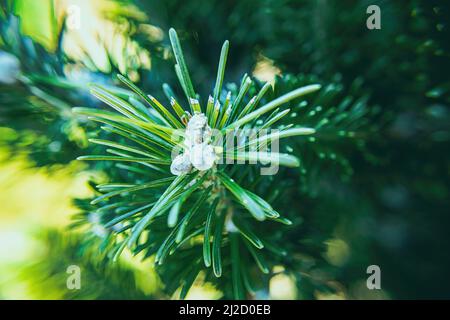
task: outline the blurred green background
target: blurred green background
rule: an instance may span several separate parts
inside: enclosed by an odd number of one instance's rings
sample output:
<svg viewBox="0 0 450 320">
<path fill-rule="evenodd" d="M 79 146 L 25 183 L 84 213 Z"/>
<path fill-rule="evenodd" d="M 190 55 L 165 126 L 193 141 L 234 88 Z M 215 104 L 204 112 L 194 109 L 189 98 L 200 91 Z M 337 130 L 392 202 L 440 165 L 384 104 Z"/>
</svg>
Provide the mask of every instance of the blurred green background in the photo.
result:
<svg viewBox="0 0 450 320">
<path fill-rule="evenodd" d="M 276 82 L 277 76 L 310 74 L 324 83 L 336 82 L 346 88 L 358 87 L 349 95 L 369 97 L 366 103 L 380 112 L 368 121 L 377 124 L 378 131 L 365 137 L 365 155 L 353 150 L 339 150 L 347 155 L 353 172 L 345 185 L 338 184 L 334 175 L 321 175 L 329 166 L 318 168 L 318 177 L 310 177 L 301 199 L 309 205 L 311 228 L 326 232 L 324 256 L 333 267 L 333 283 L 336 293 L 326 295 L 318 292 L 311 299 L 373 299 L 450 298 L 449 215 L 450 163 L 449 159 L 450 121 L 450 5 L 449 1 L 243 0 L 239 1 L 51 0 L 2 0 L 0 53 L 0 299 L 135 299 L 168 298 L 150 262 L 125 255 L 117 265 L 105 265 L 96 258 L 96 245 L 87 245 L 84 236 L 67 228 L 78 209 L 72 199 L 90 197 L 93 191 L 87 183 L 91 178 L 102 179 L 102 171 L 73 160 L 88 148 L 84 129 L 70 111 L 70 107 L 99 105 L 88 93 L 87 86 L 91 81 L 113 86 L 115 74 L 122 73 L 156 96 L 162 96 L 161 82 L 175 83 L 167 31 L 172 26 L 179 32 L 193 77 L 201 92 L 206 92 L 214 81 L 219 47 L 226 38 L 232 42 L 226 81 L 238 81 L 244 72 L 251 72 L 256 79 Z M 303 298 L 294 279 L 280 272 L 271 278 L 269 297 L 275 299 Z M 82 280 L 89 284 L 77 292 L 66 289 L 66 267 L 71 264 L 80 265 L 84 271 Z M 365 268 L 371 264 L 380 265 L 382 272 L 382 290 L 367 291 Z M 368 30 L 366 9 L 371 3 L 381 7 L 382 30 Z M 221 298 L 221 293 L 210 285 L 197 284 L 187 298 Z M 79 10 L 79 25 L 72 26 Z M 101 228 L 92 232 L 102 235 Z"/>
</svg>

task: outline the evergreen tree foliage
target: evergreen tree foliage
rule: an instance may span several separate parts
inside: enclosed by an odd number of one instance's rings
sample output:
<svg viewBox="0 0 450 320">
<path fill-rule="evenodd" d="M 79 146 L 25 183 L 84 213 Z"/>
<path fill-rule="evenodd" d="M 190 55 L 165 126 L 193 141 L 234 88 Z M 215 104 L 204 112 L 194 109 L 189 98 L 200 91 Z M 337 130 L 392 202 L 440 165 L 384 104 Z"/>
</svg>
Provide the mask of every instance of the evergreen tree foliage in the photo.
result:
<svg viewBox="0 0 450 320">
<path fill-rule="evenodd" d="M 120 2 L 135 5 L 149 17 L 145 20 L 131 16 L 113 18 L 129 20 L 131 37 L 151 53 L 152 70 L 135 69 L 140 79 L 134 83 L 113 62 L 110 74 L 90 68 L 81 87 L 63 67 L 72 63 L 60 45 L 51 53 L 19 31 L 19 22 L 5 0 L 0 17 L 0 53 L 21 70 L 8 82 L 0 81 L 0 118 L 2 143 L 28 153 L 38 165 L 66 163 L 78 157 L 107 178 L 90 182 L 95 198 L 74 200 L 79 210 L 71 226 L 84 232 L 72 245 L 55 236 L 48 241 L 61 244 L 52 255 L 86 254 L 86 265 L 103 266 L 91 269 L 94 278 L 107 269 L 117 274 L 104 291 L 80 293 L 66 298 L 142 298 L 145 294 L 137 287 L 122 284 L 134 280 L 128 271 L 115 267 L 124 250 L 154 264 L 165 291 L 154 296 L 185 298 L 193 284 L 212 283 L 227 298 L 268 298 L 271 278 L 284 274 L 295 281 L 298 298 L 318 298 L 333 295 L 349 297 L 380 297 L 365 291 L 366 267 L 374 263 L 382 267 L 382 297 L 403 298 L 448 297 L 448 227 L 449 190 L 450 88 L 449 3 L 437 0 L 387 1 L 288 0 L 204 1 L 200 2 L 140 0 Z M 185 153 L 194 153 L 186 128 L 192 119 L 202 122 L 202 129 L 277 129 L 281 136 L 277 174 L 260 176 L 261 164 L 218 164 L 210 155 L 222 156 L 221 146 L 203 136 L 213 148 L 199 157 L 210 164 L 188 157 L 174 166 L 171 151 L 178 146 Z M 366 29 L 366 8 L 373 3 L 381 8 L 382 29 Z M 277 75 L 271 85 L 252 76 L 262 61 L 271 64 Z M 164 31 L 175 28 L 156 41 L 143 31 L 148 23 Z M 62 267 L 50 259 L 42 268 L 56 272 Z M 241 148 L 223 154 L 227 157 L 242 160 Z M 264 150 L 255 149 L 252 156 L 268 157 Z M 63 42 L 65 29 L 60 27 L 58 38 Z"/>
<path fill-rule="evenodd" d="M 269 84 L 254 84 L 250 77 L 244 75 L 239 86 L 228 83 L 230 91 L 222 90 L 222 86 L 229 47 L 227 40 L 222 47 L 214 89 L 206 103 L 199 102 L 199 95 L 195 93 L 176 32 L 171 28 L 170 33 L 176 63 L 175 68 L 187 99 L 187 104 L 175 99 L 166 85 L 166 92 L 178 119 L 154 97 L 143 92 L 122 75 L 118 78 L 135 93 L 121 97 L 99 86 L 92 87 L 92 93 L 119 113 L 87 108 L 75 108 L 75 112 L 101 124 L 108 138 L 90 139 L 92 143 L 107 146 L 106 153 L 79 157 L 80 160 L 119 161 L 114 170 L 119 170 L 121 178 L 96 186 L 100 194 L 89 203 L 94 206 L 86 214 L 99 216 L 102 225 L 111 232 L 110 256 L 115 261 L 124 249 L 128 248 L 135 254 L 143 252 L 146 257 L 153 257 L 163 280 L 170 279 L 165 289 L 171 294 L 181 286 L 180 297 L 184 298 L 198 275 L 202 272 L 204 280 L 214 282 L 229 297 L 239 299 L 251 297 L 256 291 L 267 290 L 267 276 L 276 265 L 296 267 L 302 263 L 287 254 L 294 250 L 296 241 L 286 244 L 284 240 L 284 227 L 301 223 L 301 208 L 288 207 L 298 192 L 298 176 L 307 175 L 308 169 L 307 162 L 315 162 L 314 158 L 329 158 L 344 167 L 344 176 L 350 169 L 344 156 L 333 153 L 329 141 L 361 139 L 359 131 L 366 123 L 363 118 L 369 114 L 364 99 L 339 98 L 342 88 L 330 84 L 309 100 L 302 99 L 304 95 L 313 94 L 322 87 L 311 83 L 311 76 L 287 77 L 275 96 L 285 91 L 275 99 L 265 98 L 265 93 L 271 89 Z M 232 133 L 232 139 L 239 139 L 242 130 L 276 128 L 281 131 L 265 132 L 238 143 L 230 150 L 223 141 L 218 143 L 208 135 L 210 128 Z M 212 140 L 211 151 L 216 158 L 224 155 L 225 159 L 254 161 L 255 165 L 208 163 L 208 147 L 203 146 L 203 154 L 198 154 L 191 140 L 198 138 L 192 128 L 203 120 L 200 141 L 204 144 Z M 271 164 L 300 168 L 297 174 L 288 169 L 266 177 L 259 174 L 261 167 L 255 162 L 270 159 Z M 270 144 L 275 136 L 279 139 L 287 139 L 291 141 L 283 145 L 284 153 L 262 149 L 264 144 Z M 175 160 L 190 157 L 189 169 L 182 168 L 174 170 Z M 186 150 L 171 162 L 171 150 L 179 145 Z M 305 136 L 307 143 L 297 143 L 298 136 Z M 290 110 L 282 106 L 291 101 Z M 181 144 L 178 129 L 183 129 Z M 186 260 L 191 261 L 188 267 L 181 262 Z M 198 156 L 203 157 L 200 163 L 196 162 Z M 288 153 L 296 152 L 297 158 Z"/>
</svg>

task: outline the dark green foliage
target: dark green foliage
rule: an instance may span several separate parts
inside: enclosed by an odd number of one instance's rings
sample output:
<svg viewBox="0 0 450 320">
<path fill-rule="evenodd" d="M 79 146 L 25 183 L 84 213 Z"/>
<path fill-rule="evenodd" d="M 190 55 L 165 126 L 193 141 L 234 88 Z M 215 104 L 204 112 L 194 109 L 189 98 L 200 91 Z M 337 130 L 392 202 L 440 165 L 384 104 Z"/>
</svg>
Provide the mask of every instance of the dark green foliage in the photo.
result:
<svg viewBox="0 0 450 320">
<path fill-rule="evenodd" d="M 39 236 L 39 240 L 45 245 L 46 251 L 39 260 L 22 269 L 22 278 L 30 285 L 33 294 L 51 299 L 61 294 L 63 299 L 143 299 L 158 298 L 145 292 L 136 285 L 137 279 L 136 272 L 122 264 L 108 265 L 98 259 L 99 251 L 101 252 L 101 242 L 98 238 L 88 242 L 85 237 L 73 234 L 68 237 L 55 230 L 49 230 Z M 67 280 L 70 275 L 67 271 L 68 266 L 78 266 L 80 271 L 80 289 L 68 290 L 67 285 Z"/>
<path fill-rule="evenodd" d="M 185 295 L 201 270 L 205 273 L 205 278 L 223 289 L 226 297 L 244 298 L 253 292 L 245 287 L 245 282 L 260 283 L 277 263 L 290 268 L 288 272 L 299 273 L 304 272 L 295 258 L 289 255 L 290 249 L 295 250 L 298 242 L 283 243 L 285 234 L 302 223 L 297 211 L 285 206 L 282 215 L 275 210 L 288 199 L 296 197 L 298 176 L 290 169 L 280 169 L 279 175 L 260 176 L 261 165 L 218 164 L 205 171 L 192 171 L 175 177 L 168 173 L 171 149 L 179 143 L 174 135 L 179 124 L 169 110 L 152 97 L 148 96 L 125 78 L 119 78 L 129 87 L 150 107 L 156 108 L 157 114 L 149 112 L 99 87 L 93 87 L 92 92 L 119 113 L 78 107 L 75 112 L 95 121 L 107 124 L 103 129 L 110 133 L 112 128 L 119 129 L 120 136 L 114 135 L 105 140 L 92 139 L 91 142 L 111 147 L 105 151 L 113 156 L 100 155 L 82 156 L 80 160 L 112 160 L 131 164 L 109 172 L 111 176 L 122 171 L 122 180 L 96 186 L 102 194 L 90 203 L 95 206 L 88 214 L 96 216 L 103 226 L 112 232 L 110 256 L 115 260 L 126 246 L 135 254 L 143 252 L 147 258 L 154 255 L 160 277 L 171 279 L 166 288 L 169 294 L 181 286 L 181 298 Z M 269 157 L 279 165 L 301 168 L 300 175 L 308 172 L 307 162 L 303 163 L 289 153 L 297 148 L 296 141 L 314 137 L 312 150 L 326 148 L 326 144 L 342 139 L 361 140 L 364 134 L 358 131 L 369 132 L 365 119 L 368 115 L 364 98 L 357 100 L 340 95 L 341 88 L 330 85 L 307 100 L 302 97 L 320 90 L 320 85 L 310 85 L 314 77 L 287 77 L 276 82 L 277 92 L 265 95 L 269 87 L 254 82 L 245 75 L 239 88 L 230 84 L 224 87 L 232 88 L 230 101 L 225 89 L 213 105 L 218 107 L 213 111 L 191 99 L 196 98 L 175 30 L 171 30 L 171 38 L 180 72 L 179 77 L 192 113 L 198 114 L 206 109 L 209 123 L 223 132 L 227 129 L 278 128 L 279 132 L 273 131 L 248 140 L 247 144 L 257 148 L 245 155 L 242 151 L 251 149 L 236 146 L 231 150 L 225 150 L 225 157 L 250 160 L 266 155 L 260 148 L 263 142 L 270 145 L 272 136 L 292 140 L 292 147 L 286 147 L 286 153 L 271 153 Z M 282 108 L 290 100 L 293 117 Z M 332 159 L 347 164 L 343 157 L 331 156 L 321 151 Z M 323 261 L 314 250 L 311 259 Z M 192 117 L 187 113 L 179 118 L 181 122 Z M 224 64 L 220 63 L 218 74 L 222 77 Z M 182 262 L 186 259 L 192 262 L 188 269 Z M 250 274 L 241 277 L 241 270 L 249 270 Z M 157 145 L 169 147 L 156 152 Z M 316 159 L 321 159 L 321 153 L 317 151 Z M 303 145 L 298 145 L 298 149 L 305 149 Z M 321 116 L 321 107 L 326 114 Z"/>
</svg>

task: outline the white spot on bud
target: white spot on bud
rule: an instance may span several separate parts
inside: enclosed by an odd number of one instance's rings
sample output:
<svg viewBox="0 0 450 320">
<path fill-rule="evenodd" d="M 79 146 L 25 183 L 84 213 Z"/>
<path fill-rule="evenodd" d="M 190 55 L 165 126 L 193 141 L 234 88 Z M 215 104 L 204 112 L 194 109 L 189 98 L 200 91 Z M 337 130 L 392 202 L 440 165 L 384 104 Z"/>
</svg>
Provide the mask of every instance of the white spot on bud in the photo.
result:
<svg viewBox="0 0 450 320">
<path fill-rule="evenodd" d="M 190 160 L 193 166 L 200 171 L 204 171 L 210 169 L 214 164 L 216 157 L 214 149 L 211 145 L 203 144 L 196 144 L 191 148 L 190 153 Z"/>
<path fill-rule="evenodd" d="M 196 114 L 193 116 L 192 117 L 188 123 L 187 128 L 187 130 L 195 130 L 202 129 L 207 126 L 207 117 L 202 113 L 198 114 Z"/>
<path fill-rule="evenodd" d="M 217 100 L 214 105 L 214 109 L 218 111 L 219 109 L 220 111 L 220 102 Z"/>
<path fill-rule="evenodd" d="M 190 156 L 186 153 L 176 156 L 173 160 L 171 164 L 170 169 L 171 173 L 175 175 L 179 175 L 187 173 L 191 171 L 192 167 L 192 165 L 190 161 L 189 157 Z"/>
</svg>

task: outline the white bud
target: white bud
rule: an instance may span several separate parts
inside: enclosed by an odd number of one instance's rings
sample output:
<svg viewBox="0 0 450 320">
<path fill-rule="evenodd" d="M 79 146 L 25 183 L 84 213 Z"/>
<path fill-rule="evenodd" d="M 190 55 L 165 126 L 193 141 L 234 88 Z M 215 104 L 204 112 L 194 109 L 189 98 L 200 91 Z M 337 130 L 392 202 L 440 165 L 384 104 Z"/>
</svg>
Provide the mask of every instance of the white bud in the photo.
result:
<svg viewBox="0 0 450 320">
<path fill-rule="evenodd" d="M 176 175 L 190 172 L 192 170 L 192 166 L 201 171 L 204 171 L 212 168 L 216 160 L 216 155 L 213 146 L 209 145 L 211 141 L 212 131 L 208 124 L 207 117 L 201 113 L 197 113 L 192 116 L 187 124 L 187 127 L 185 132 L 184 149 L 184 155 L 179 155 L 172 161 L 171 172 Z"/>
<path fill-rule="evenodd" d="M 211 136 L 211 129 L 208 125 L 206 116 L 203 114 L 196 114 L 192 116 L 187 125 L 186 134 L 186 139 L 185 144 L 189 149 L 194 145 L 204 143 L 209 143 Z"/>
<path fill-rule="evenodd" d="M 215 154 L 214 149 L 211 145 L 203 144 L 199 144 L 193 146 L 190 151 L 190 160 L 193 166 L 200 171 L 204 171 L 212 168 L 215 162 L 216 158 Z"/>
<path fill-rule="evenodd" d="M 189 155 L 186 153 L 178 155 L 174 158 L 171 164 L 170 170 L 172 174 L 177 175 L 179 175 L 187 173 L 191 171 L 192 167 L 192 165 L 189 159 Z"/>
<path fill-rule="evenodd" d="M 203 113 L 199 113 L 192 116 L 187 125 L 187 130 L 191 130 L 202 129 L 207 126 L 207 118 Z"/>
</svg>

